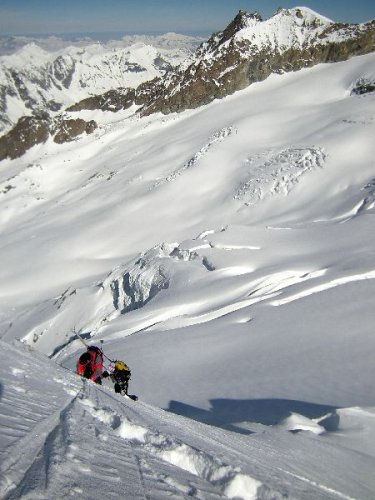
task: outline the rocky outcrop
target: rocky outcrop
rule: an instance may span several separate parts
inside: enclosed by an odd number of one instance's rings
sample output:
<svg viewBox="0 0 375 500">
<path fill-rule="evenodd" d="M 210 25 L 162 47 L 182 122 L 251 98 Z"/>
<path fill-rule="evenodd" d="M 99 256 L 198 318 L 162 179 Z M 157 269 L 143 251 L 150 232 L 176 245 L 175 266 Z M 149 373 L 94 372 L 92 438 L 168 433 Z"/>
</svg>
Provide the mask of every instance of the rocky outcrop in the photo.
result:
<svg viewBox="0 0 375 500">
<path fill-rule="evenodd" d="M 44 142 L 47 140 L 50 134 L 49 130 L 50 122 L 48 118 L 42 117 L 35 117 L 24 117 L 20 118 L 14 128 L 6 135 L 0 138 L 0 160 L 7 158 L 14 159 L 21 156 L 29 149 L 33 146 Z"/>
<path fill-rule="evenodd" d="M 49 72 L 52 81 L 56 87 L 61 89 L 61 86 L 68 90 L 71 85 L 76 68 L 76 64 L 72 57 L 68 56 L 59 56 L 49 65 Z"/>
<path fill-rule="evenodd" d="M 94 120 L 87 122 L 82 119 L 67 119 L 51 120 L 47 114 L 43 114 L 45 115 L 25 117 L 20 118 L 14 128 L 0 139 L 0 161 L 7 158 L 12 159 L 20 157 L 28 150 L 35 145 L 44 143 L 52 136 L 55 143 L 60 144 L 71 141 L 83 133 L 90 134 L 98 127 Z"/>
<path fill-rule="evenodd" d="M 72 141 L 73 140 L 84 133 L 91 134 L 97 128 L 97 124 L 93 119 L 88 122 L 82 119 L 78 118 L 76 119 L 68 119 L 61 122 L 54 135 L 54 142 L 60 144 Z"/>
<path fill-rule="evenodd" d="M 375 80 L 373 79 L 364 78 L 360 78 L 354 85 L 351 91 L 351 95 L 360 95 L 375 92 Z"/>
<path fill-rule="evenodd" d="M 104 111 L 110 111 L 115 112 L 129 108 L 135 101 L 135 89 L 118 89 L 116 90 L 111 90 L 101 95 L 93 96 L 85 99 L 68 108 L 67 111 L 95 110 L 98 109 Z"/>
</svg>

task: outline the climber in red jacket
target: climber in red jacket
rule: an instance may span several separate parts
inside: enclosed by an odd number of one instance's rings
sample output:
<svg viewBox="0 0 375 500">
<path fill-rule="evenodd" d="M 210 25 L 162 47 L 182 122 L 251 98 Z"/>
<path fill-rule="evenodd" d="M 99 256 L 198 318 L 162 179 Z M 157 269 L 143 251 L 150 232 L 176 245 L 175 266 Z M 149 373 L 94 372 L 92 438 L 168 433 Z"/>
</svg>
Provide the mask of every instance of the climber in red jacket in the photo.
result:
<svg viewBox="0 0 375 500">
<path fill-rule="evenodd" d="M 77 362 L 77 368 L 76 370 L 78 374 L 86 378 L 90 379 L 96 383 L 101 385 L 102 381 L 102 377 L 108 377 L 108 372 L 104 371 L 103 366 L 103 354 L 100 348 L 93 346 L 89 346 L 86 352 L 81 355 Z"/>
</svg>

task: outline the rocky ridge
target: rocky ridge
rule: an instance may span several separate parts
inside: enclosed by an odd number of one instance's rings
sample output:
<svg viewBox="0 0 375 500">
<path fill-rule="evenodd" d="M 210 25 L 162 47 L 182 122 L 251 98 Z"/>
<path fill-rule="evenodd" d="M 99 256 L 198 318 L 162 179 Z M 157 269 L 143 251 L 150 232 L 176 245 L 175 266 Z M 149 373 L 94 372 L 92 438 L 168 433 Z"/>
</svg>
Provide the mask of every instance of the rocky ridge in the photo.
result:
<svg viewBox="0 0 375 500">
<path fill-rule="evenodd" d="M 271 19 L 263 21 L 258 14 L 251 14 L 241 11 L 223 32 L 214 35 L 177 69 L 167 74 L 166 78 L 155 83 L 148 101 L 142 110 L 144 115 L 156 112 L 168 113 L 177 112 L 207 104 L 215 99 L 224 97 L 266 78 L 272 73 L 283 73 L 313 66 L 319 63 L 336 62 L 345 60 L 352 56 L 365 54 L 375 50 L 375 21 L 360 25 L 341 24 L 332 22 L 307 9 L 297 8 L 288 10 L 282 9 Z"/>
<path fill-rule="evenodd" d="M 17 123 L 9 133 L 0 138 L 0 161 L 6 158 L 13 159 L 20 157 L 28 150 L 35 145 L 45 143 L 51 136 L 55 143 L 62 144 L 73 140 L 84 133 L 91 134 L 97 127 L 95 120 L 86 121 L 80 118 L 72 119 L 64 119 L 60 117 L 52 120 L 47 113 L 35 116 L 25 116 L 20 118 Z"/>
</svg>

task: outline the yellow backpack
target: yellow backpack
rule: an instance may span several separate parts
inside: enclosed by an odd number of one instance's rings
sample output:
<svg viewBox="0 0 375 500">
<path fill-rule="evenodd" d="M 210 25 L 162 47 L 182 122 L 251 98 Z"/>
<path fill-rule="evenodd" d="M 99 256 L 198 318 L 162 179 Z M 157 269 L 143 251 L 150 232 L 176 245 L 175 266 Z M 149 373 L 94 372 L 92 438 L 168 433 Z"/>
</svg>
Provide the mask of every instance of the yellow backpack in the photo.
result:
<svg viewBox="0 0 375 500">
<path fill-rule="evenodd" d="M 114 364 L 116 370 L 123 371 L 121 370 L 130 371 L 129 367 L 122 361 L 118 360 L 117 360 Z"/>
</svg>

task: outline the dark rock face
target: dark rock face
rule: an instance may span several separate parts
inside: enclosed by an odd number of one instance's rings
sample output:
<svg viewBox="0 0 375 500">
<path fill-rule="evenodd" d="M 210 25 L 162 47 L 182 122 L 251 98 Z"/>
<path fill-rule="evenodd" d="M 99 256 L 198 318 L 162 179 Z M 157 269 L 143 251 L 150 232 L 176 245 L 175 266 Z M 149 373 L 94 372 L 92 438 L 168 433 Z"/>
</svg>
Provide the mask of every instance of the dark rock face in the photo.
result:
<svg viewBox="0 0 375 500">
<path fill-rule="evenodd" d="M 27 108 L 31 109 L 37 104 L 36 102 L 28 93 L 26 86 L 23 81 L 22 77 L 15 71 L 11 71 L 10 73 L 16 90 L 22 99 L 25 104 Z"/>
<path fill-rule="evenodd" d="M 253 13 L 248 13 L 244 10 L 240 10 L 231 23 L 227 26 L 223 32 L 219 33 L 219 44 L 222 44 L 229 40 L 238 32 L 246 27 L 249 19 L 253 19 L 261 22 L 262 20 L 261 16 L 257 12 Z M 215 35 L 212 36 L 210 40 L 214 39 Z"/>
<path fill-rule="evenodd" d="M 172 70 L 172 65 L 161 56 L 159 56 L 154 59 L 154 67 L 155 67 L 164 72 Z"/>
<path fill-rule="evenodd" d="M 99 109 L 105 111 L 110 111 L 114 112 L 129 108 L 135 101 L 135 89 L 118 89 L 109 91 L 101 95 L 89 97 L 70 107 L 66 110 L 69 111 L 94 110 Z"/>
<path fill-rule="evenodd" d="M 50 124 L 49 120 L 45 118 L 29 117 L 21 117 L 13 129 L 6 135 L 0 138 L 0 160 L 7 158 L 14 159 L 21 156 L 29 149 L 33 146 L 45 142 L 49 136 L 49 128 Z"/>
<path fill-rule="evenodd" d="M 62 120 L 57 124 L 52 122 L 46 113 L 39 116 L 21 117 L 13 129 L 5 135 L 0 138 L 0 161 L 6 158 L 14 159 L 20 157 L 29 149 L 35 145 L 46 142 L 51 135 L 54 136 L 54 141 L 60 144 L 73 140 L 78 136 L 84 133 L 90 134 L 98 127 L 94 120 L 87 122 L 81 119 Z"/>
<path fill-rule="evenodd" d="M 75 119 L 63 120 L 58 127 L 54 136 L 54 142 L 60 144 L 71 141 L 83 133 L 90 134 L 97 128 L 97 123 L 93 120 L 87 122 L 84 120 L 79 118 Z"/>
</svg>

